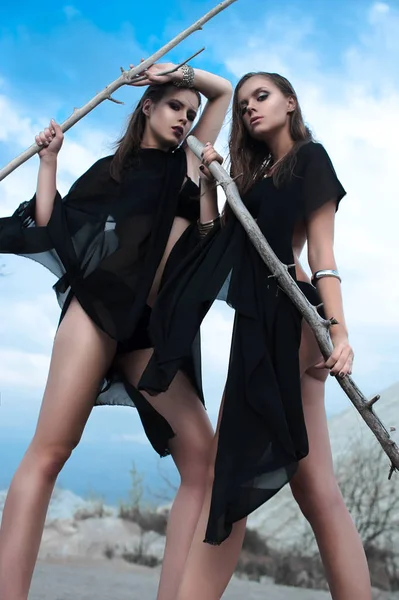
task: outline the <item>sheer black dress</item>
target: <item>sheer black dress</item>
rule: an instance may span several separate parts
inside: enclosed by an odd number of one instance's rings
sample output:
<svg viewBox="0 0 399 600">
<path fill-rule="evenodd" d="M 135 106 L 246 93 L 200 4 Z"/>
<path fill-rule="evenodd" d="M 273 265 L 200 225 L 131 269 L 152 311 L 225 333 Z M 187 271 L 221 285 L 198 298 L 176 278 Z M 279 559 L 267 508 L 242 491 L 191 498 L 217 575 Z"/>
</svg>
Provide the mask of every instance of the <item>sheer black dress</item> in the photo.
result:
<svg viewBox="0 0 399 600">
<path fill-rule="evenodd" d="M 220 430 L 211 506 L 205 542 L 219 544 L 229 536 L 233 523 L 248 515 L 278 492 L 292 477 L 300 460 L 308 454 L 308 442 L 302 407 L 298 356 L 301 336 L 301 315 L 277 284 L 234 215 L 229 213 L 225 226 L 212 233 L 181 262 L 162 290 L 154 307 L 150 325 L 155 352 L 138 386 L 154 394 L 166 390 L 190 350 L 201 323 L 214 300 L 223 292 L 227 301 L 235 310 L 235 317 L 230 358 Z M 294 264 L 292 242 L 295 225 L 308 219 L 310 214 L 331 199 L 338 204 L 345 194 L 326 151 L 320 144 L 309 142 L 299 149 L 293 175 L 288 182 L 276 188 L 271 177 L 260 180 L 245 194 L 243 200 L 279 259 L 288 266 Z M 315 289 L 310 284 L 299 283 L 314 306 L 320 302 Z M 295 279 L 295 269 L 291 269 L 291 275 Z"/>
<path fill-rule="evenodd" d="M 192 222 L 183 240 L 177 243 L 170 256 L 165 273 L 170 273 L 179 260 L 197 240 L 197 229 L 195 223 L 199 215 L 199 189 L 186 175 L 187 170 L 186 155 L 182 149 L 166 152 L 155 149 L 146 149 L 129 158 L 118 182 L 110 174 L 111 156 L 101 159 L 76 181 L 64 199 L 57 192 L 48 226 L 40 227 L 35 224 L 35 199 L 22 203 L 12 216 L 0 219 L 0 252 L 26 256 L 44 265 L 59 278 L 54 288 L 64 316 L 72 298 L 76 298 L 95 324 L 117 342 L 116 354 L 153 346 L 148 331 L 151 310 L 146 302 L 159 264 L 163 256 L 174 218 L 179 215 Z M 113 364 L 99 392 L 96 404 L 122 404 L 136 406 L 150 442 L 160 455 L 168 454 L 168 441 L 174 434 L 166 420 L 154 409 Z M 182 365 L 202 401 L 199 342 L 197 338 Z"/>
</svg>

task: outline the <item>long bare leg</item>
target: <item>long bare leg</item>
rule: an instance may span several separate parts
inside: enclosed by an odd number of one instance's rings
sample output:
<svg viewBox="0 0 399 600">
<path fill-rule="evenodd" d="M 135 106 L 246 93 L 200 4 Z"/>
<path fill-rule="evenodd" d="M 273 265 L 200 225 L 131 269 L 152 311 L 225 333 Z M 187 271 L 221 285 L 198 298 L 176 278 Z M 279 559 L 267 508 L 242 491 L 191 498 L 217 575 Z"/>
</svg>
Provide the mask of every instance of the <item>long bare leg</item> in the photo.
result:
<svg viewBox="0 0 399 600">
<path fill-rule="evenodd" d="M 212 444 L 211 457 L 208 469 L 208 477 L 206 493 L 199 520 L 197 525 L 178 594 L 176 600 L 218 600 L 225 590 L 232 576 L 240 554 L 245 533 L 246 519 L 241 520 L 233 525 L 233 529 L 228 539 L 219 546 L 214 546 L 204 543 L 204 540 L 209 514 L 214 476 L 214 467 L 216 456 L 218 440 L 218 434 L 223 407 L 222 401 L 216 433 Z"/>
<path fill-rule="evenodd" d="M 114 354 L 115 343 L 96 327 L 77 302 L 73 300 L 56 334 L 48 379 L 35 435 L 12 481 L 5 505 L 0 533 L 0 600 L 26 600 L 38 552 L 48 505 L 58 474 L 78 443 L 94 403 L 100 382 Z"/>
<path fill-rule="evenodd" d="M 170 442 L 170 451 L 180 474 L 181 482 L 169 516 L 164 557 L 158 593 L 158 600 L 175 600 L 204 499 L 213 437 L 213 431 L 205 409 L 185 375 L 179 371 L 168 391 L 155 397 L 144 394 L 147 399 L 158 412 L 168 421 L 176 435 Z M 152 350 L 140 350 L 123 357 L 123 369 L 133 385 L 136 385 L 151 355 Z"/>
<path fill-rule="evenodd" d="M 351 600 L 358 598 L 364 600 L 372 600 L 369 572 L 365 555 L 360 538 L 345 504 L 335 477 L 324 403 L 324 391 L 327 372 L 311 367 L 322 359 L 314 337 L 308 325 L 304 323 L 302 333 L 301 355 L 302 379 L 302 396 L 310 449 L 308 456 L 300 462 L 299 468 L 291 484 L 292 491 L 304 515 L 310 523 L 315 535 L 326 572 L 332 596 L 336 600 Z"/>
</svg>

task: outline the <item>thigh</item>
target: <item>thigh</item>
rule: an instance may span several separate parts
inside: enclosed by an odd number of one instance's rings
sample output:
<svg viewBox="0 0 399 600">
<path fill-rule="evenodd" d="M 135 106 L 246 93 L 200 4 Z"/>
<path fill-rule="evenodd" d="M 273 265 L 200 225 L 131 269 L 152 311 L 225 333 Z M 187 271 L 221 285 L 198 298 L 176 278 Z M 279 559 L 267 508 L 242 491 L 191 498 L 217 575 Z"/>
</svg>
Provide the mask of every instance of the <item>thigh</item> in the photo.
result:
<svg viewBox="0 0 399 600">
<path fill-rule="evenodd" d="M 312 369 L 314 365 L 323 360 L 323 357 L 319 347 L 312 329 L 307 322 L 303 319 L 302 323 L 301 340 L 299 353 L 300 365 L 300 370 L 301 376 L 310 369 Z M 328 369 L 313 369 L 314 376 L 322 381 L 326 380 L 328 373 Z"/>
<path fill-rule="evenodd" d="M 304 322 L 302 329 L 302 337 L 300 351 L 301 387 L 302 401 L 309 444 L 309 455 L 300 461 L 298 470 L 292 482 L 294 486 L 308 486 L 315 482 L 321 482 L 333 477 L 333 463 L 325 406 L 325 383 L 329 370 L 316 368 L 313 366 L 322 360 L 322 356 L 312 331 L 308 324 Z"/>
<path fill-rule="evenodd" d="M 170 441 L 170 448 L 172 453 L 177 452 L 179 447 L 203 448 L 204 444 L 211 443 L 213 436 L 213 430 L 205 409 L 195 390 L 187 377 L 183 372 L 179 371 L 167 391 L 157 396 L 151 396 L 145 392 L 140 392 L 156 411 L 166 419 L 177 436 Z M 132 385 L 136 386 L 152 354 L 153 349 L 138 350 L 118 358 L 118 364 L 125 376 Z"/>
<path fill-rule="evenodd" d="M 92 322 L 77 301 L 73 299 L 57 331 L 54 342 L 49 373 L 34 440 L 34 444 L 38 443 L 75 445 L 79 440 L 94 403 L 103 378 L 113 358 L 116 344 Z"/>
</svg>

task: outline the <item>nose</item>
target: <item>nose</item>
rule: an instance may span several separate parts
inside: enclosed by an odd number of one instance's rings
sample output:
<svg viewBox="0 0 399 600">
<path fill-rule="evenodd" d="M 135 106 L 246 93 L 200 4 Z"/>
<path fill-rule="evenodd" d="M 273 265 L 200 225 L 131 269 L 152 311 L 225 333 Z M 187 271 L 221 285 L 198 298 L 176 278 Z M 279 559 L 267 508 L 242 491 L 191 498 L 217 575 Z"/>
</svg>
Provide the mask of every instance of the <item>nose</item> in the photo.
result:
<svg viewBox="0 0 399 600">
<path fill-rule="evenodd" d="M 249 117 L 250 116 L 252 115 L 252 112 L 256 112 L 256 110 L 255 106 L 254 106 L 249 103 L 248 104 L 246 108 L 246 111 Z"/>
<path fill-rule="evenodd" d="M 180 118 L 180 121 L 184 127 L 187 124 L 188 120 L 187 116 L 182 115 Z"/>
</svg>

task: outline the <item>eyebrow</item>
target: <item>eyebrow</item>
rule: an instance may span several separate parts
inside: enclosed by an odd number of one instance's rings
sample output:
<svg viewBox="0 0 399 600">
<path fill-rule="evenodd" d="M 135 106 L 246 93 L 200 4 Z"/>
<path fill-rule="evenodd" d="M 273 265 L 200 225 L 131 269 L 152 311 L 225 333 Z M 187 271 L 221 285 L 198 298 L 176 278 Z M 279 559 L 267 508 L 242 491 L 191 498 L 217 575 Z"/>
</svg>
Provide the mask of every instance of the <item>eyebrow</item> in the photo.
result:
<svg viewBox="0 0 399 600">
<path fill-rule="evenodd" d="M 262 87 L 259 87 L 255 90 L 252 92 L 251 96 L 255 96 L 261 91 L 268 91 L 265 86 L 260 86 Z M 247 100 L 241 100 L 239 103 L 240 107 L 241 106 L 246 103 L 247 103 Z"/>
</svg>

